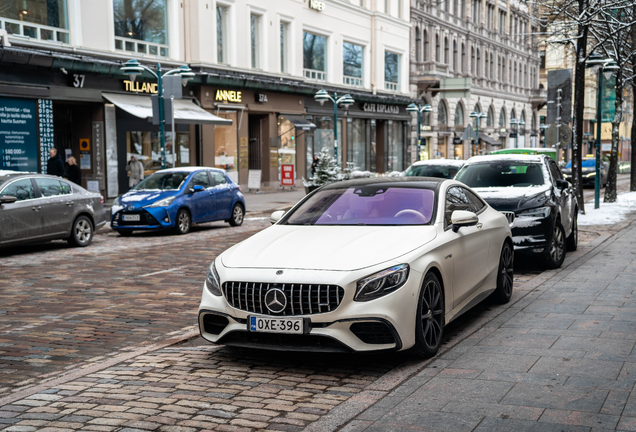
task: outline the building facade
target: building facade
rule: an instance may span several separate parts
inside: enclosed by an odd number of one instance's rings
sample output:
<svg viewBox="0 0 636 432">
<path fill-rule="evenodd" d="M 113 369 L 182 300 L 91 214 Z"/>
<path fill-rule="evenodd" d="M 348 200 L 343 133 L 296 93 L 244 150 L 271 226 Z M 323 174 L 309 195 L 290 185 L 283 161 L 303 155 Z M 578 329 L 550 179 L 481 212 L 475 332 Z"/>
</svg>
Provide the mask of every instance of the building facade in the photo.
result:
<svg viewBox="0 0 636 432">
<path fill-rule="evenodd" d="M 45 4 L 36 0 L 10 0 L 0 13 L 0 110 L 28 110 L 31 116 L 24 126 L 10 126 L 12 139 L 0 141 L 2 148 L 13 152 L 3 169 L 44 170 L 50 146 L 64 156 L 74 155 L 81 165 L 83 184 L 112 198 L 128 190 L 126 164 L 133 154 L 143 161 L 148 174 L 162 167 L 158 126 L 149 121 L 151 95 L 157 92 L 157 79 L 146 73 L 133 81 L 119 70 L 125 61 L 133 58 L 154 69 L 160 64 L 164 72 L 188 64 L 196 74 L 183 89 L 183 99 L 175 102 L 176 133 L 166 126 L 166 166 L 203 165 L 225 168 L 237 183 L 263 189 L 279 187 L 281 165 L 293 165 L 296 181 L 309 176 L 312 157 L 325 145 L 336 153 L 342 166 L 351 161 L 357 169 L 381 172 L 405 169 L 409 161 L 408 149 L 411 115 L 404 109 L 411 102 L 409 80 L 410 4 L 405 0 L 285 0 L 273 2 L 238 0 L 155 0 L 150 5 L 130 0 L 105 0 L 88 4 L 79 0 L 53 0 Z M 338 108 L 337 141 L 334 137 L 334 103 L 315 103 L 314 94 L 323 88 L 332 96 L 349 94 L 355 101 L 352 106 Z M 21 133 L 25 138 L 21 143 L 13 139 Z M 232 125 L 223 124 L 215 118 L 230 120 Z"/>
<path fill-rule="evenodd" d="M 506 147 L 534 147 L 539 145 L 539 126 L 538 109 L 545 104 L 545 93 L 539 89 L 539 51 L 531 16 L 536 13 L 526 2 L 514 0 L 449 0 L 442 2 L 423 0 L 413 0 L 411 8 L 412 27 L 410 76 L 412 93 L 421 104 L 428 104 L 433 108 L 430 114 L 423 113 L 421 132 L 423 148 L 421 158 L 447 158 L 466 159 L 471 156 Z M 470 123 L 479 139 L 471 139 L 464 131 Z M 479 120 L 470 117 L 473 111 L 482 115 Z"/>
</svg>

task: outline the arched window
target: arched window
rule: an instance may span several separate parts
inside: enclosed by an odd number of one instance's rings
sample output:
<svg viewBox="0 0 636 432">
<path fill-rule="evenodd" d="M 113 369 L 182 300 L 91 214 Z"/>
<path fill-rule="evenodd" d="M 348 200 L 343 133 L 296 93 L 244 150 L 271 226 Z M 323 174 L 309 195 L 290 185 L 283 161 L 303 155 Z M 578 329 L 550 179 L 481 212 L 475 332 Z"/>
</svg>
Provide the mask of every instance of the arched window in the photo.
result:
<svg viewBox="0 0 636 432">
<path fill-rule="evenodd" d="M 506 121 L 505 110 L 502 106 L 502 108 L 499 115 L 499 127 L 504 128 L 506 127 Z"/>
<path fill-rule="evenodd" d="M 533 113 L 532 116 L 532 120 L 531 127 L 533 131 L 536 131 L 537 129 L 537 122 L 536 113 Z"/>
<path fill-rule="evenodd" d="M 440 42 L 439 35 L 436 34 L 435 39 L 436 48 L 435 49 L 435 61 L 437 62 L 441 62 L 440 49 Z"/>
<path fill-rule="evenodd" d="M 462 43 L 461 48 L 461 70 L 464 74 L 466 71 L 466 56 L 465 47 L 464 43 Z"/>
<path fill-rule="evenodd" d="M 428 33 L 426 29 L 425 28 L 423 34 L 424 42 L 423 57 L 423 61 L 428 61 L 429 59 L 429 46 Z"/>
<path fill-rule="evenodd" d="M 491 105 L 488 110 L 487 117 L 487 127 L 493 127 L 494 125 L 494 113 L 493 108 Z"/>
<path fill-rule="evenodd" d="M 458 67 L 457 61 L 458 61 L 457 42 L 455 41 L 453 41 L 453 63 L 452 65 L 453 71 L 457 72 L 457 65 Z"/>
<path fill-rule="evenodd" d="M 455 111 L 454 124 L 457 125 L 463 125 L 464 123 L 464 118 L 463 107 L 461 103 L 462 102 L 458 102 L 456 106 Z"/>
<path fill-rule="evenodd" d="M 520 123 L 523 122 L 524 124 L 525 125 L 520 125 L 520 130 L 523 132 L 521 133 L 525 133 L 525 127 L 526 129 L 525 122 L 525 111 L 522 111 L 520 117 Z"/>
<path fill-rule="evenodd" d="M 448 121 L 446 120 L 448 119 L 446 105 L 444 101 L 443 100 L 439 102 L 438 109 L 438 124 L 441 125 L 447 125 Z"/>
<path fill-rule="evenodd" d="M 449 48 L 448 39 L 446 36 L 444 39 L 444 63 L 448 65 L 450 60 L 449 59 Z"/>
<path fill-rule="evenodd" d="M 510 120 L 512 123 L 512 120 L 516 120 L 516 114 L 514 108 L 511 111 L 510 116 Z"/>
<path fill-rule="evenodd" d="M 426 126 L 430 126 L 431 124 L 430 119 L 431 121 L 431 112 L 429 111 L 425 111 L 421 113 L 421 124 Z M 428 104 L 430 105 L 428 101 L 424 100 L 423 99 L 423 104 Z"/>
<path fill-rule="evenodd" d="M 417 26 L 415 30 L 416 34 L 416 48 L 415 46 L 416 52 L 416 60 L 417 62 L 421 62 L 422 58 L 422 47 L 421 32 L 419 26 Z"/>
</svg>

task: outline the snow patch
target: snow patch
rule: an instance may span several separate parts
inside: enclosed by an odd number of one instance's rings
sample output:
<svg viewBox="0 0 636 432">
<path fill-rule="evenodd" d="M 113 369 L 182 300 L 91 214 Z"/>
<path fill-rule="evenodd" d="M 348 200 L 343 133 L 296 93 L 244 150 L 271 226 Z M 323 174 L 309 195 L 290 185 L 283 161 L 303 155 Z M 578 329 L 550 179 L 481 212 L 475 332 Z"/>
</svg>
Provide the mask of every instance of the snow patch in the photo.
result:
<svg viewBox="0 0 636 432">
<path fill-rule="evenodd" d="M 593 203 L 586 203 L 586 215 L 578 214 L 578 225 L 601 225 L 614 224 L 623 220 L 628 213 L 636 211 L 636 192 L 630 192 L 618 195 L 616 203 L 605 203 L 601 202 L 599 209 L 593 209 Z"/>
<path fill-rule="evenodd" d="M 524 242 L 539 242 L 543 241 L 541 239 L 537 239 L 532 236 L 514 236 L 513 239 L 513 243 L 518 244 L 520 244 Z"/>
<path fill-rule="evenodd" d="M 471 188 L 475 191 L 483 198 L 487 199 L 491 198 L 496 199 L 501 199 L 518 198 L 526 196 L 533 196 L 540 193 L 549 191 L 551 185 L 543 185 L 541 186 L 518 187 L 509 186 L 505 187 Z"/>
<path fill-rule="evenodd" d="M 516 217 L 511 227 L 518 228 L 526 228 L 535 226 L 540 224 L 539 218 L 533 217 Z"/>
<path fill-rule="evenodd" d="M 160 196 L 160 194 L 148 194 L 140 193 L 142 194 L 138 194 L 124 195 L 122 198 L 127 202 L 135 202 L 142 201 L 148 199 L 154 198 Z"/>
</svg>

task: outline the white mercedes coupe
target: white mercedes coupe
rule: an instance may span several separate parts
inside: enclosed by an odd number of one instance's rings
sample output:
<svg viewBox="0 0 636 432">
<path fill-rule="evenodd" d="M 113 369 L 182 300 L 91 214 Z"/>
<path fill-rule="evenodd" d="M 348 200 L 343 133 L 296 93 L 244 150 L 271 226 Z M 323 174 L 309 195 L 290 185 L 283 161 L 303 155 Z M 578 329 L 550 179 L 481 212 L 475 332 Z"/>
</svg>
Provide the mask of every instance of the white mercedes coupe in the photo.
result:
<svg viewBox="0 0 636 432">
<path fill-rule="evenodd" d="M 322 187 L 304 198 L 288 212 L 274 212 L 270 218 L 274 225 L 223 252 L 210 265 L 203 290 L 198 319 L 201 336 L 212 343 L 275 350 L 327 352 L 411 351 L 426 358 L 435 355 L 442 341 L 445 325 L 490 295 L 498 302 L 509 302 L 513 288 L 513 246 L 509 222 L 503 214 L 493 209 L 468 187 L 454 180 L 418 177 L 364 179 L 338 182 Z"/>
</svg>

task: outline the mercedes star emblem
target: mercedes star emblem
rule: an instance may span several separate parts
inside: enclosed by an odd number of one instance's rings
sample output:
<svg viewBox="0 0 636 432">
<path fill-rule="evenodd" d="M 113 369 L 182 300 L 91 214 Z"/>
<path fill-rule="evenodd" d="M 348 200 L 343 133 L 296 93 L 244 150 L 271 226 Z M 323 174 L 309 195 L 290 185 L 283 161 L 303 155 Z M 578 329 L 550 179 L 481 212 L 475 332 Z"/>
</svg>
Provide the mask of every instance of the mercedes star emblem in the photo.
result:
<svg viewBox="0 0 636 432">
<path fill-rule="evenodd" d="M 283 274 L 283 270 L 278 270 L 276 273 L 276 275 L 281 275 Z"/>
<path fill-rule="evenodd" d="M 267 308 L 269 310 L 273 313 L 280 313 L 284 311 L 287 305 L 287 299 L 283 291 L 279 289 L 275 288 L 269 290 L 265 295 L 264 301 Z"/>
</svg>

